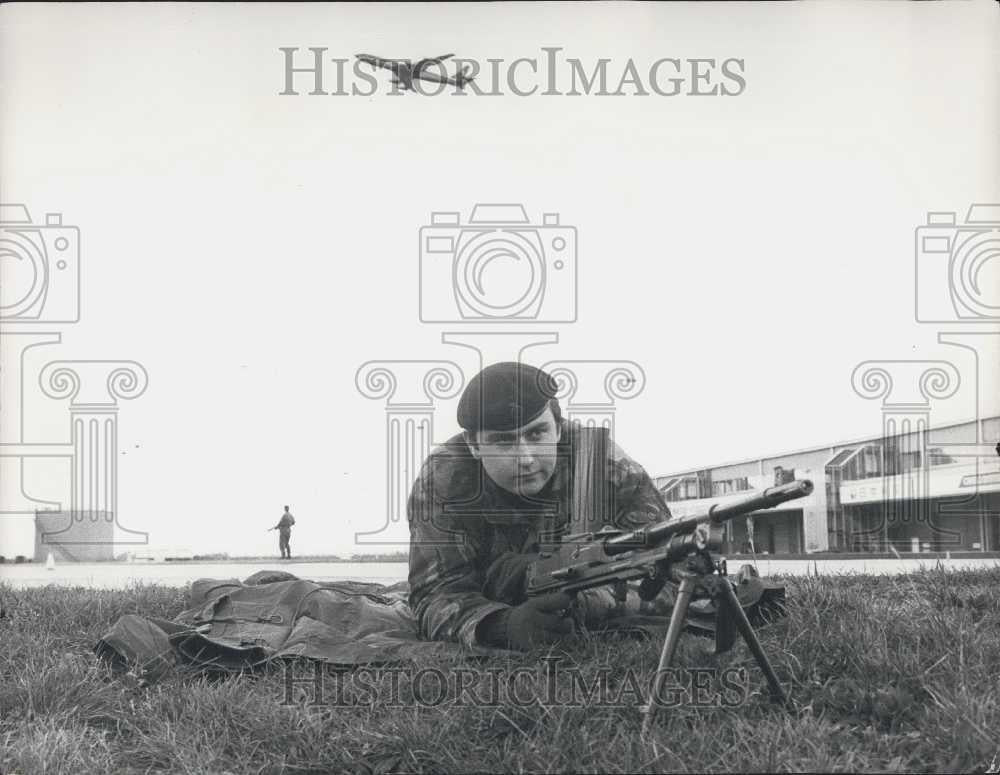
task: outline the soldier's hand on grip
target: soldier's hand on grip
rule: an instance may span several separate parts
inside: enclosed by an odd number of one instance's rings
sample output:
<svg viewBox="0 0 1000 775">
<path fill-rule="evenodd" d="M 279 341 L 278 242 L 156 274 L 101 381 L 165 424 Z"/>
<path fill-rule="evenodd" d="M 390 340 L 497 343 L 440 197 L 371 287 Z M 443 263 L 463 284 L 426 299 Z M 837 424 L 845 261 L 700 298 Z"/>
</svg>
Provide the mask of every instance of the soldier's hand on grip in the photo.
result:
<svg viewBox="0 0 1000 775">
<path fill-rule="evenodd" d="M 569 595 L 561 592 L 546 595 L 531 599 L 511 610 L 507 622 L 507 641 L 512 648 L 527 649 L 556 642 L 573 632 L 573 620 L 569 616 L 569 611 L 573 601 Z"/>
<path fill-rule="evenodd" d="M 654 573 L 641 581 L 638 592 L 639 596 L 641 600 L 647 602 L 651 601 L 657 597 L 666 585 L 668 578 L 668 566 L 664 563 L 657 563 Z"/>
<path fill-rule="evenodd" d="M 573 633 L 573 620 L 568 615 L 573 602 L 569 595 L 559 592 L 530 599 L 519 605 L 490 616 L 484 622 L 484 640 L 493 644 L 523 650 L 554 643 Z"/>
</svg>

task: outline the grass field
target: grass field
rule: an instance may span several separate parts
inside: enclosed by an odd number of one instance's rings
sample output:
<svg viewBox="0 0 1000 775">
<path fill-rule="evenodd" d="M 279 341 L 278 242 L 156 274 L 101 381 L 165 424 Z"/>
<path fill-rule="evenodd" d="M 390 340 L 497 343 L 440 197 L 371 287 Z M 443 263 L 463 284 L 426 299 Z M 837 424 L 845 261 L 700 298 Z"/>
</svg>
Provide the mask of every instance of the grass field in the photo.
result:
<svg viewBox="0 0 1000 775">
<path fill-rule="evenodd" d="M 788 578 L 789 617 L 760 631 L 761 640 L 793 702 L 789 710 L 768 703 L 763 678 L 742 643 L 726 655 L 712 655 L 710 641 L 685 635 L 677 659 L 687 669 L 747 667 L 746 690 L 731 692 L 718 708 L 719 685 L 702 694 L 700 704 L 682 702 L 660 710 L 649 739 L 640 738 L 639 688 L 655 669 L 661 643 L 585 639 L 560 654 L 563 671 L 550 680 L 540 672 L 541 651 L 505 663 L 435 663 L 439 675 L 464 675 L 462 686 L 409 683 L 409 675 L 368 673 L 365 683 L 348 676 L 340 681 L 340 702 L 328 675 L 321 698 L 309 682 L 287 693 L 288 666 L 273 666 L 256 674 L 217 679 L 177 675 L 143 688 L 132 674 L 116 677 L 91 653 L 94 643 L 117 617 L 128 612 L 171 618 L 185 607 L 185 590 L 151 586 L 115 591 L 56 588 L 16 590 L 0 585 L 5 617 L 0 620 L 0 773 L 179 772 L 188 773 L 589 772 L 776 772 L 780 771 L 993 772 L 1000 770 L 1000 571 L 928 571 L 908 576 Z M 519 690 L 496 694 L 498 675 L 509 677 L 521 667 Z M 602 688 L 574 706 L 573 687 Z M 681 690 L 693 673 L 675 675 Z M 310 674 L 305 664 L 295 666 L 299 678 Z"/>
</svg>

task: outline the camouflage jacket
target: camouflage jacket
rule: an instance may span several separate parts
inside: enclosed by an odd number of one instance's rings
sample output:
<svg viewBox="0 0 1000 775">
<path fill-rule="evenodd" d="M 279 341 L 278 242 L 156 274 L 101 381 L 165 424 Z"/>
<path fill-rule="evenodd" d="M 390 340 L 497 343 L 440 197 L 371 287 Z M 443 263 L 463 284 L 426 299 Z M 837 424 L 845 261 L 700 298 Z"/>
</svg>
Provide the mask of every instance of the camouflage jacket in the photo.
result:
<svg viewBox="0 0 1000 775">
<path fill-rule="evenodd" d="M 455 641 L 476 646 L 476 627 L 489 613 L 525 601 L 524 576 L 527 565 L 542 544 L 564 534 L 572 520 L 573 455 L 581 429 L 578 423 L 564 420 L 555 471 L 543 490 L 529 499 L 497 487 L 470 452 L 460 433 L 429 455 L 412 489 L 407 508 L 411 538 L 409 564 L 410 604 L 418 620 L 420 637 L 430 640 Z M 629 530 L 671 516 L 666 503 L 645 470 L 612 441 L 608 446 L 604 471 L 607 510 L 614 525 Z M 599 524 L 586 529 L 599 530 Z"/>
</svg>

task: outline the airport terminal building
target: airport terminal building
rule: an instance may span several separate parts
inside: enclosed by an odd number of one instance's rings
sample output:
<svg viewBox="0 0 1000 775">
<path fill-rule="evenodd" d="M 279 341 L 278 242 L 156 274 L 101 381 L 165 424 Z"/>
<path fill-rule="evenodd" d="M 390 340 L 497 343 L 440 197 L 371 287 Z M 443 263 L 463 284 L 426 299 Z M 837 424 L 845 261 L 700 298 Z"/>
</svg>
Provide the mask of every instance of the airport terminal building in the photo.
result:
<svg viewBox="0 0 1000 775">
<path fill-rule="evenodd" d="M 992 449 L 1000 440 L 1000 416 L 940 427 L 914 430 L 906 423 L 897 426 L 901 432 L 771 456 L 654 477 L 674 516 L 687 516 L 706 510 L 712 503 L 729 501 L 793 479 L 811 479 L 814 485 L 812 495 L 727 523 L 725 553 L 742 553 L 797 554 L 829 551 L 844 553 L 1000 552 L 1000 457 Z"/>
</svg>

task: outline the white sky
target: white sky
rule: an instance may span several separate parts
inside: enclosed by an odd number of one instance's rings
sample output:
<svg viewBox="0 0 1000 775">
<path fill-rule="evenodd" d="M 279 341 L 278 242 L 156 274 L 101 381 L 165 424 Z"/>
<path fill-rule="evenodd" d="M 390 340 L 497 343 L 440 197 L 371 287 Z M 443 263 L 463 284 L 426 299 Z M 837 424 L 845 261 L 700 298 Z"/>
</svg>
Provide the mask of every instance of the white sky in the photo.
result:
<svg viewBox="0 0 1000 775">
<path fill-rule="evenodd" d="M 974 417 L 974 367 L 968 351 L 937 344 L 937 331 L 964 328 L 916 323 L 914 316 L 914 231 L 931 211 L 965 211 L 972 202 L 1000 202 L 1000 5 L 986 1 L 941 3 L 320 5 L 3 5 L 0 10 L 0 200 L 27 204 L 36 223 L 53 211 L 80 228 L 82 316 L 79 324 L 36 328 L 63 331 L 63 344 L 38 349 L 24 398 L 25 442 L 68 441 L 67 404 L 38 396 L 36 369 L 53 359 L 139 360 L 149 373 L 149 389 L 119 413 L 119 522 L 150 533 L 150 542 L 235 554 L 274 552 L 275 534 L 266 532 L 288 502 L 297 518 L 292 551 L 343 553 L 386 550 L 354 544 L 355 532 L 376 530 L 387 519 L 384 403 L 359 396 L 353 380 L 362 362 L 380 359 L 454 360 L 472 376 L 473 351 L 441 343 L 441 332 L 475 327 L 422 324 L 418 318 L 418 232 L 436 209 L 468 212 L 476 202 L 521 202 L 535 224 L 549 211 L 578 229 L 579 318 L 574 324 L 535 327 L 559 333 L 559 344 L 535 348 L 526 360 L 601 359 L 636 361 L 645 370 L 646 390 L 617 408 L 617 441 L 653 474 L 879 433 L 880 405 L 857 397 L 849 381 L 855 365 L 869 359 L 947 359 L 964 378 L 956 396 L 933 405 L 934 424 Z M 747 88 L 739 97 L 387 97 L 385 72 L 375 97 L 280 96 L 284 83 L 282 46 L 326 46 L 331 58 L 367 53 L 414 59 L 453 51 L 466 59 L 542 57 L 542 46 L 562 46 L 562 57 L 609 58 L 612 88 L 629 56 L 642 70 L 659 57 L 744 59 Z M 65 475 L 25 464 L 35 498 L 67 499 Z M 0 524 L 0 554 L 31 553 L 32 527 L 12 518 Z M 984 415 L 997 413 L 998 349 L 987 347 L 980 383 Z M 442 441 L 457 430 L 453 401 L 439 403 L 434 440 Z M 3 442 L 18 442 L 5 406 Z M 18 500 L 10 481 L 1 482 L 4 503 Z M 404 523 L 384 535 L 406 539 Z"/>
</svg>

